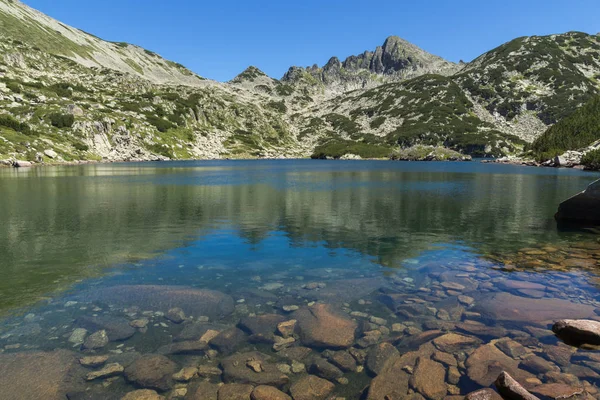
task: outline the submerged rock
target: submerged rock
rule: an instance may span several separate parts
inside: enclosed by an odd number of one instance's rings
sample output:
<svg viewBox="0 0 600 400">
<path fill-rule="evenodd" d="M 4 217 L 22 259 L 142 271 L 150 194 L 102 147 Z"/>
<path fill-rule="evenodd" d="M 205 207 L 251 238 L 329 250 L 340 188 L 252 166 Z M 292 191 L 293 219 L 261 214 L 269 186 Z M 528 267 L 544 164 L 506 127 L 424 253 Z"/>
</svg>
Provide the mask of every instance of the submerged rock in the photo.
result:
<svg viewBox="0 0 600 400">
<path fill-rule="evenodd" d="M 336 310 L 332 306 L 325 304 L 316 304 L 311 307 L 306 307 L 301 309 L 294 313 L 294 317 L 298 322 L 298 326 L 302 343 L 308 346 L 322 348 L 347 348 L 354 344 L 357 323 Z"/>
<path fill-rule="evenodd" d="M 58 350 L 53 352 L 30 352 L 7 354 L 0 354 L 0 379 L 1 397 L 8 400 L 33 399 L 56 400 L 64 400 L 67 392 L 75 390 L 78 386 L 84 382 L 83 377 L 86 372 L 78 363 L 74 353 L 66 350 Z"/>
<path fill-rule="evenodd" d="M 290 389 L 290 392 L 294 400 L 325 400 L 336 386 L 334 384 L 326 380 L 313 375 L 307 375 L 292 385 Z"/>
<path fill-rule="evenodd" d="M 278 328 L 278 325 L 286 320 L 284 316 L 276 314 L 264 314 L 264 315 L 242 318 L 238 325 L 242 329 L 250 334 L 250 340 L 254 342 L 258 342 L 273 343 L 274 334 Z"/>
<path fill-rule="evenodd" d="M 147 355 L 135 361 L 125 369 L 125 376 L 128 381 L 139 386 L 139 387 L 153 389 L 161 391 L 166 391 L 172 388 L 173 384 L 173 375 L 176 371 L 177 367 L 175 363 L 164 356 L 160 355 Z"/>
<path fill-rule="evenodd" d="M 98 379 L 102 379 L 122 374 L 124 370 L 123 366 L 117 363 L 106 364 L 101 370 L 91 372 L 87 374 L 86 379 L 89 381 Z"/>
<path fill-rule="evenodd" d="M 440 400 L 444 398 L 447 392 L 446 384 L 444 380 L 446 373 L 446 371 L 443 365 L 425 357 L 420 357 L 418 360 L 412 376 L 409 381 L 411 387 L 428 399 L 436 400 Z"/>
<path fill-rule="evenodd" d="M 220 385 L 215 384 L 208 381 L 202 381 L 191 384 L 185 397 L 185 400 L 217 400 L 218 393 Z"/>
<path fill-rule="evenodd" d="M 557 315 L 567 315 L 573 318 L 588 318 L 595 315 L 594 311 L 595 307 L 590 305 L 572 302 L 568 300 L 553 298 L 545 298 L 539 299 L 517 296 L 507 293 L 499 293 L 483 299 L 474 307 L 484 315 L 496 320 L 505 321 L 515 321 L 539 323 L 551 322 L 554 321 Z"/>
<path fill-rule="evenodd" d="M 493 343 L 489 343 L 478 348 L 468 357 L 465 363 L 467 370 L 467 375 L 475 382 L 484 387 L 490 386 L 496 379 L 501 372 L 506 371 L 515 376 L 522 381 L 535 377 L 530 373 L 519 369 L 520 361 L 510 358 L 497 348 Z"/>
<path fill-rule="evenodd" d="M 212 319 L 231 314 L 234 309 L 234 301 L 230 296 L 218 291 L 182 286 L 138 285 L 123 285 L 96 290 L 85 295 L 87 301 L 99 301 L 127 307 L 136 306 L 145 309 L 152 309 L 165 312 L 172 308 L 180 308 L 186 315 L 207 316 Z"/>
<path fill-rule="evenodd" d="M 218 391 L 218 400 L 250 400 L 250 396 L 254 389 L 252 385 L 243 384 L 235 383 L 229 383 L 221 386 Z"/>
<path fill-rule="evenodd" d="M 558 208 L 555 218 L 559 224 L 596 224 L 600 223 L 600 179 L 593 182 L 582 192 L 561 203 Z"/>
<path fill-rule="evenodd" d="M 139 389 L 141 390 L 136 390 L 132 392 L 127 393 L 121 400 L 164 400 L 165 398 L 157 393 L 156 391 L 147 389 Z"/>
<path fill-rule="evenodd" d="M 220 363 L 223 370 L 223 378 L 226 383 L 240 383 L 258 385 L 267 385 L 281 387 L 288 383 L 289 379 L 286 375 L 280 372 L 275 364 L 271 362 L 271 357 L 267 355 L 257 352 L 250 352 L 246 353 L 236 354 L 225 359 Z M 262 370 L 262 372 L 256 372 L 251 366 L 247 366 L 249 361 L 259 362 Z"/>
<path fill-rule="evenodd" d="M 96 332 L 91 335 L 87 337 L 83 344 L 83 349 L 88 350 L 93 350 L 100 349 L 106 346 L 109 342 L 109 338 L 105 329 L 100 331 Z"/>
<path fill-rule="evenodd" d="M 271 386 L 262 385 L 257 387 L 252 391 L 251 398 L 253 400 L 291 400 L 291 397 L 277 389 Z"/>
<path fill-rule="evenodd" d="M 120 341 L 128 339 L 135 334 L 136 330 L 130 326 L 130 321 L 122 317 L 104 316 L 99 316 L 95 317 L 91 316 L 83 316 L 77 319 L 76 324 L 90 331 L 105 331 L 110 341 Z"/>
<path fill-rule="evenodd" d="M 466 397 L 465 395 L 465 400 L 503 400 L 501 396 L 496 392 L 493 390 L 489 388 L 485 388 L 469 393 Z"/>
<path fill-rule="evenodd" d="M 541 400 L 529 392 L 507 373 L 503 371 L 497 378 L 494 383 L 499 392 L 505 399 L 514 400 Z"/>
<path fill-rule="evenodd" d="M 386 362 L 392 357 L 396 357 L 400 355 L 399 351 L 395 347 L 389 343 L 382 343 L 373 347 L 367 352 L 366 366 L 369 371 L 370 372 L 375 375 L 378 375 L 383 368 Z"/>
<path fill-rule="evenodd" d="M 576 320 L 570 319 L 568 320 L 560 320 L 553 325 L 552 330 L 554 332 L 561 338 L 569 342 L 582 344 L 583 343 L 599 345 L 600 343 L 600 322 L 592 320 Z"/>
</svg>

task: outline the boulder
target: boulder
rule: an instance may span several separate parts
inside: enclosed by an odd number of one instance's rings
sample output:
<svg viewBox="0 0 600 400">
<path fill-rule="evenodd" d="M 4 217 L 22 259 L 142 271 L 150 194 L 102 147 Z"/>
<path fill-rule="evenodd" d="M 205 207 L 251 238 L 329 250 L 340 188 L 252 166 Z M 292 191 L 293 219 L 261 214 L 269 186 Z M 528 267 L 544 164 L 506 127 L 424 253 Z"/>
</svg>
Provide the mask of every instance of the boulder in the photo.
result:
<svg viewBox="0 0 600 400">
<path fill-rule="evenodd" d="M 271 357 L 259 352 L 250 352 L 232 355 L 221 362 L 221 366 L 223 370 L 223 380 L 227 383 L 240 383 L 256 385 L 268 385 L 278 387 L 282 387 L 290 381 L 287 376 L 279 371 L 275 363 L 271 362 Z M 256 372 L 256 369 L 248 362 L 257 362 L 260 366 L 260 372 Z"/>
<path fill-rule="evenodd" d="M 591 183 L 586 190 L 566 200 L 559 205 L 555 218 L 559 225 L 563 224 L 594 225 L 600 223 L 600 179 Z"/>
<path fill-rule="evenodd" d="M 210 341 L 210 345 L 225 354 L 230 354 L 241 344 L 245 341 L 246 337 L 243 331 L 235 327 L 230 328 L 221 332 L 215 337 Z"/>
<path fill-rule="evenodd" d="M 311 307 L 305 307 L 295 312 L 294 319 L 298 320 L 298 326 L 302 343 L 308 346 L 320 348 L 348 348 L 354 344 L 357 323 L 336 310 L 332 306 L 325 304 L 316 304 Z"/>
<path fill-rule="evenodd" d="M 124 285 L 94 290 L 84 295 L 88 301 L 98 301 L 126 307 L 137 306 L 143 309 L 151 309 L 166 312 L 172 308 L 181 308 L 186 315 L 197 316 L 207 316 L 213 320 L 230 314 L 234 311 L 234 301 L 230 296 L 218 291 L 182 286 L 142 285 Z"/>
<path fill-rule="evenodd" d="M 191 384 L 185 397 L 185 400 L 217 400 L 220 385 L 215 384 L 208 381 L 202 381 Z"/>
<path fill-rule="evenodd" d="M 185 321 L 186 317 L 184 312 L 181 308 L 178 307 L 169 309 L 165 316 L 168 320 L 176 324 L 179 324 Z"/>
<path fill-rule="evenodd" d="M 257 387 L 252 391 L 251 398 L 253 400 L 291 400 L 291 397 L 277 389 L 271 386 L 262 385 Z"/>
<path fill-rule="evenodd" d="M 154 389 L 160 391 L 166 391 L 172 388 L 173 384 L 173 375 L 177 369 L 177 365 L 166 357 L 161 355 L 147 355 L 135 361 L 125 369 L 125 377 L 127 381 L 143 388 Z"/>
<path fill-rule="evenodd" d="M 27 161 L 20 160 L 16 160 L 13 164 L 14 167 L 17 168 L 23 168 L 32 167 L 33 165 L 31 162 Z"/>
<path fill-rule="evenodd" d="M 54 159 L 59 156 L 58 155 L 55 151 L 51 150 L 45 150 L 44 153 L 48 158 Z"/>
<path fill-rule="evenodd" d="M 82 346 L 84 350 L 93 350 L 100 349 L 106 346 L 109 342 L 109 338 L 105 330 L 101 330 L 94 333 L 86 338 Z"/>
<path fill-rule="evenodd" d="M 600 322 L 592 320 L 577 320 L 569 319 L 567 320 L 560 320 L 553 325 L 552 330 L 555 333 L 562 339 L 568 342 L 578 344 L 583 344 L 583 343 L 599 345 L 600 343 Z"/>
<path fill-rule="evenodd" d="M 59 350 L 52 352 L 27 352 L 7 354 L 0 354 L 0 386 L 3 399 L 10 400 L 34 399 L 55 400 L 62 400 L 66 397 L 66 393 L 84 382 L 83 378 L 86 371 L 78 363 L 74 353 L 66 350 Z"/>
<path fill-rule="evenodd" d="M 230 383 L 221 386 L 218 391 L 218 400 L 251 400 L 251 394 L 254 389 L 252 385 L 234 383 Z"/>
<path fill-rule="evenodd" d="M 409 381 L 411 387 L 416 391 L 422 394 L 425 398 L 433 400 L 440 400 L 444 398 L 447 392 L 447 389 L 445 381 L 446 371 L 443 365 L 425 357 L 420 357 L 418 360 L 412 376 Z"/>
<path fill-rule="evenodd" d="M 156 391 L 147 389 L 139 389 L 141 390 L 136 390 L 132 392 L 127 393 L 121 400 L 164 400 L 165 398 L 157 393 Z"/>
<path fill-rule="evenodd" d="M 534 387 L 530 390 L 533 394 L 537 395 L 542 398 L 547 398 L 555 400 L 574 399 L 585 398 L 586 391 L 583 387 L 561 383 L 549 383 Z"/>
<path fill-rule="evenodd" d="M 453 333 L 449 333 L 442 336 L 436 338 L 433 342 L 436 347 L 440 350 L 447 353 L 456 353 L 463 350 L 474 347 L 481 344 L 481 340 L 477 338 L 468 336 L 461 335 Z"/>
<path fill-rule="evenodd" d="M 335 381 L 340 378 L 344 375 L 342 371 L 339 368 L 320 357 L 316 357 L 313 361 L 309 367 L 309 373 L 316 375 L 322 378 L 327 379 L 331 381 Z"/>
<path fill-rule="evenodd" d="M 370 348 L 367 354 L 366 365 L 367 370 L 373 374 L 378 375 L 381 371 L 386 363 L 391 357 L 395 357 L 400 355 L 399 351 L 392 345 L 389 343 L 385 342 Z"/>
<path fill-rule="evenodd" d="M 325 400 L 336 386 L 334 384 L 326 380 L 313 375 L 307 375 L 296 382 L 290 387 L 290 392 L 294 400 Z"/>
<path fill-rule="evenodd" d="M 494 383 L 497 389 L 503 398 L 510 400 L 540 400 L 539 398 L 530 393 L 513 378 L 506 372 L 502 371 Z"/>
<path fill-rule="evenodd" d="M 110 341 L 120 341 L 128 339 L 135 334 L 136 330 L 130 326 L 129 320 L 120 317 L 116 317 L 105 315 L 100 316 L 83 316 L 77 319 L 76 324 L 90 331 L 105 331 Z"/>
<path fill-rule="evenodd" d="M 329 361 L 340 369 L 345 372 L 356 371 L 356 359 L 346 350 L 341 350 L 337 351 L 331 353 L 328 357 Z"/>
<path fill-rule="evenodd" d="M 203 341 L 184 341 L 182 342 L 176 342 L 160 347 L 156 352 L 157 354 L 166 355 L 203 355 L 208 348 L 209 347 L 207 343 Z"/>
<path fill-rule="evenodd" d="M 274 334 L 278 328 L 278 324 L 284 322 L 287 318 L 281 315 L 275 314 L 266 314 L 261 316 L 246 317 L 242 318 L 239 323 L 238 326 L 250 335 L 250 341 L 262 343 L 273 343 L 273 338 Z"/>
<path fill-rule="evenodd" d="M 496 392 L 493 390 L 489 388 L 485 388 L 470 393 L 466 396 L 464 400 L 503 400 L 501 396 Z"/>
<path fill-rule="evenodd" d="M 518 379 L 524 381 L 528 378 L 532 378 L 535 376 L 530 373 L 519 369 L 519 361 L 511 358 L 506 355 L 496 347 L 493 343 L 489 343 L 480 347 L 470 354 L 465 363 L 467 370 L 467 375 L 475 382 L 484 387 L 490 386 L 503 371 L 507 371 Z"/>
</svg>

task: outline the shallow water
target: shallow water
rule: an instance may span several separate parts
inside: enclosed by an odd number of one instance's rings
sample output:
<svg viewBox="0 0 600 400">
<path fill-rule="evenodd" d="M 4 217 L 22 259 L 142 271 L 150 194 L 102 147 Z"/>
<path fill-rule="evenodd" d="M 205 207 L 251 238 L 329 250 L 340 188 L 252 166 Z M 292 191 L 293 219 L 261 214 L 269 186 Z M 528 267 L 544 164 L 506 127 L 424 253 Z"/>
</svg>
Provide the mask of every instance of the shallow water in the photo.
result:
<svg viewBox="0 0 600 400">
<path fill-rule="evenodd" d="M 578 171 L 472 163 L 421 163 L 354 161 L 230 161 L 95 165 L 0 171 L 0 225 L 0 310 L 5 317 L 0 324 L 0 345 L 6 357 L 26 351 L 71 350 L 77 356 L 106 353 L 125 366 L 141 354 L 164 352 L 164 346 L 181 339 L 181 332 L 207 317 L 217 332 L 233 327 L 244 317 L 274 313 L 296 319 L 295 309 L 326 304 L 359 324 L 352 348 L 364 353 L 384 342 L 437 363 L 435 351 L 447 350 L 456 360 L 460 380 L 446 376 L 449 394 L 464 394 L 485 384 L 469 361 L 494 340 L 517 342 L 527 350 L 525 356 L 511 358 L 531 386 L 560 380 L 552 373 L 575 375 L 574 385 L 595 385 L 600 366 L 588 350 L 580 350 L 565 363 L 548 355 L 560 342 L 543 330 L 554 320 L 569 317 L 594 317 L 598 303 L 596 268 L 600 253 L 596 235 L 590 232 L 559 232 L 552 218 L 559 202 L 582 190 L 600 175 Z M 307 374 L 284 371 L 291 361 L 272 349 L 272 338 L 257 340 L 245 326 L 245 334 L 231 350 L 216 347 L 170 356 L 180 366 L 217 365 L 234 352 L 258 350 L 275 358 L 268 362 L 283 370 L 292 384 Z M 124 323 L 147 318 L 149 324 L 125 340 L 113 341 L 93 352 L 82 350 L 80 341 L 69 341 L 75 328 L 87 327 L 87 335 L 102 329 L 81 321 L 94 316 L 123 318 Z M 137 387 L 118 373 L 114 377 L 86 382 L 83 378 L 67 382 L 61 390 L 102 397 L 109 391 L 117 397 Z M 334 378 L 334 393 L 345 398 L 359 398 L 376 373 L 359 369 Z M 190 291 L 215 290 L 233 301 L 232 310 L 202 308 L 203 299 L 188 299 L 189 292 L 164 291 L 173 285 Z M 414 376 L 408 387 L 430 399 L 440 394 L 418 384 L 419 362 L 404 360 L 408 367 L 400 373 Z M 433 340 L 446 332 L 457 332 L 473 342 L 449 349 Z M 163 316 L 173 306 L 184 308 L 186 321 L 176 324 Z M 171 387 L 192 393 L 200 377 Z M 291 348 L 308 343 L 301 327 Z M 313 354 L 331 359 L 331 353 L 313 344 Z M 222 378 L 211 376 L 211 382 L 232 381 L 226 374 Z M 314 373 L 310 359 L 300 360 Z M 530 361 L 537 355 L 548 363 Z M 139 294 L 152 287 L 150 295 Z M 26 375 L 22 366 L 14 370 Z"/>
</svg>

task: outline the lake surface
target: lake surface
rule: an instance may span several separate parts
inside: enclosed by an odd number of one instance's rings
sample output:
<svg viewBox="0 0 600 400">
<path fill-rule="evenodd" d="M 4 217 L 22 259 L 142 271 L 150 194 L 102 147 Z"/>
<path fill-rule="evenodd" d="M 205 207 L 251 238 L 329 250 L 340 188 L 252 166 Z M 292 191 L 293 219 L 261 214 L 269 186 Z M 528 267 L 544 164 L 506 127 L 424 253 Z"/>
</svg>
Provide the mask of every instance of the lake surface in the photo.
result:
<svg viewBox="0 0 600 400">
<path fill-rule="evenodd" d="M 4 361 L 0 358 L 0 386 L 14 384 L 13 374 L 44 376 L 29 369 L 29 357 L 56 357 L 69 373 L 48 372 L 48 381 L 62 383 L 52 391 L 75 398 L 118 398 L 135 388 L 150 387 L 171 396 L 193 398 L 204 378 L 212 382 L 267 384 L 298 392 L 307 376 L 305 369 L 334 383 L 333 394 L 349 399 L 385 397 L 385 391 L 414 392 L 436 399 L 486 386 L 499 365 L 521 378 L 522 383 L 542 391 L 544 384 L 559 382 L 590 389 L 600 378 L 600 359 L 591 350 L 566 347 L 547 330 L 553 320 L 572 317 L 598 318 L 594 310 L 600 305 L 595 272 L 600 248 L 595 232 L 557 230 L 553 215 L 561 201 L 582 190 L 600 175 L 581 171 L 473 163 L 297 160 L 293 161 L 224 161 L 104 164 L 26 169 L 0 169 L 0 347 Z M 162 365 L 168 383 L 135 379 L 149 354 L 163 354 L 177 365 Z M 85 375 L 103 368 L 69 364 L 84 355 L 109 355 L 108 365 L 120 364 L 126 369 L 85 381 Z M 202 367 L 190 381 L 173 382 L 169 368 Z M 423 371 L 443 371 L 444 389 L 422 381 Z M 292 340 L 276 329 L 278 322 L 298 320 Z M 110 341 L 90 350 L 89 335 L 106 330 Z M 249 357 L 263 364 L 256 372 L 237 360 L 228 367 L 228 357 Z M 372 361 L 397 357 L 394 348 L 408 356 L 383 368 Z M 208 367 L 224 369 L 223 375 L 204 371 Z M 220 331 L 214 342 L 203 336 Z M 394 381 L 394 389 L 381 387 L 383 382 Z M 350 343 L 339 343 L 351 331 Z"/>
</svg>

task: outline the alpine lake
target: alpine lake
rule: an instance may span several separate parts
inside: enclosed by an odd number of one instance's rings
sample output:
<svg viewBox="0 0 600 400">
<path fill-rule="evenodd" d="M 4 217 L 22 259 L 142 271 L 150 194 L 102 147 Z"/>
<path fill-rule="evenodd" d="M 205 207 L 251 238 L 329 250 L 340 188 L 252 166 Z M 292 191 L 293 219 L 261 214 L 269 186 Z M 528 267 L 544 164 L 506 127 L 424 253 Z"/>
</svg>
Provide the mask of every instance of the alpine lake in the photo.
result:
<svg viewBox="0 0 600 400">
<path fill-rule="evenodd" d="M 0 170 L 0 398 L 5 399 L 206 399 L 370 399 L 458 399 L 479 388 L 490 387 L 503 369 L 539 398 L 600 398 L 600 353 L 595 346 L 572 346 L 557 338 L 549 328 L 560 318 L 600 319 L 600 244 L 597 230 L 558 230 L 553 217 L 560 202 L 585 189 L 600 174 L 566 169 L 550 169 L 476 163 L 361 161 L 264 160 L 102 164 Z"/>
</svg>

